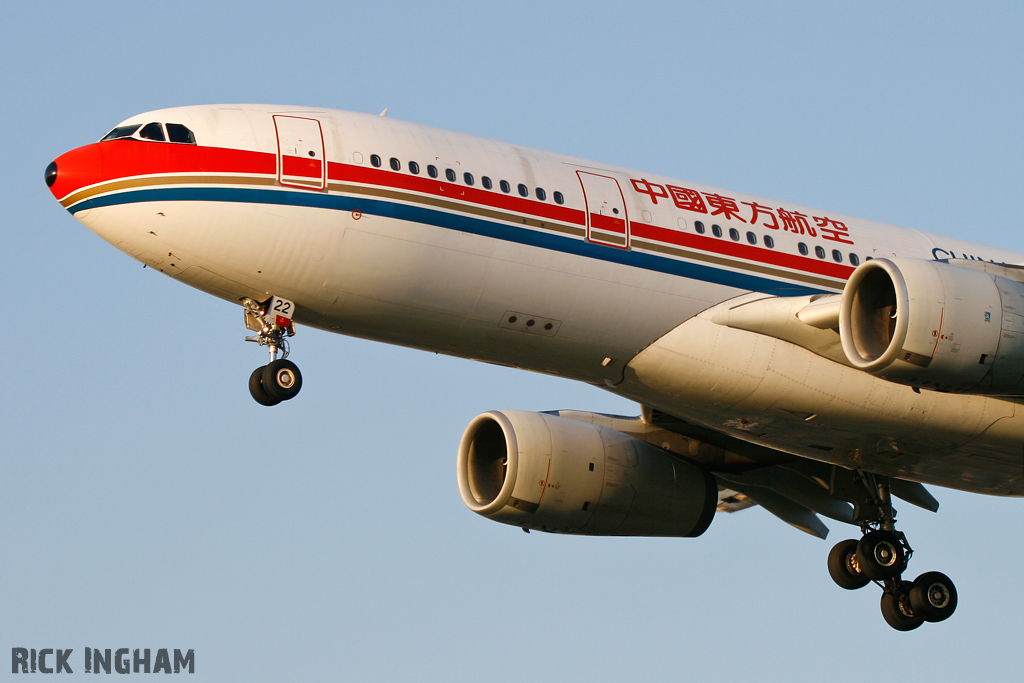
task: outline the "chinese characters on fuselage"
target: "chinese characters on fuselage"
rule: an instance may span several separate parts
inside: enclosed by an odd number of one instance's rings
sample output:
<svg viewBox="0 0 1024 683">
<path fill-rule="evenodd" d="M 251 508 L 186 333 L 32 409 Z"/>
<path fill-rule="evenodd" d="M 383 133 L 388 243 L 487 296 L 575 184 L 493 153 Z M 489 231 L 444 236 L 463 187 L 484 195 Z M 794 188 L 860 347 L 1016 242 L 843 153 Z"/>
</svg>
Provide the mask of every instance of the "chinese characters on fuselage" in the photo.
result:
<svg viewBox="0 0 1024 683">
<path fill-rule="evenodd" d="M 630 182 L 636 192 L 647 195 L 654 204 L 658 204 L 659 199 L 670 200 L 677 208 L 711 217 L 721 216 L 722 220 L 735 220 L 753 226 L 757 225 L 774 230 L 781 230 L 837 242 L 853 245 L 848 228 L 844 223 L 824 216 L 809 216 L 815 225 L 811 225 L 806 214 L 779 207 L 774 208 L 753 202 L 738 202 L 732 198 L 714 193 L 704 192 L 672 185 L 652 183 L 645 179 L 631 179 Z"/>
</svg>

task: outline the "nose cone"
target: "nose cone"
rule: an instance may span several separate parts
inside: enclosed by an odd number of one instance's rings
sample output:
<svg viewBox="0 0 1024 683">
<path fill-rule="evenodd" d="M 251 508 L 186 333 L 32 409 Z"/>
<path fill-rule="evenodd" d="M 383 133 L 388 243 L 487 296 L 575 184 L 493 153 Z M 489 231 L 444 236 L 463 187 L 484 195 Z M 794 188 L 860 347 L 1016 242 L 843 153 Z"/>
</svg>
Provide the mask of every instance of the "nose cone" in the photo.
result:
<svg viewBox="0 0 1024 683">
<path fill-rule="evenodd" d="M 98 144 L 92 144 L 69 151 L 62 155 L 48 165 L 44 173 L 45 181 L 54 197 L 66 206 L 72 195 L 83 188 L 100 180 L 103 172 L 103 158 Z"/>
</svg>

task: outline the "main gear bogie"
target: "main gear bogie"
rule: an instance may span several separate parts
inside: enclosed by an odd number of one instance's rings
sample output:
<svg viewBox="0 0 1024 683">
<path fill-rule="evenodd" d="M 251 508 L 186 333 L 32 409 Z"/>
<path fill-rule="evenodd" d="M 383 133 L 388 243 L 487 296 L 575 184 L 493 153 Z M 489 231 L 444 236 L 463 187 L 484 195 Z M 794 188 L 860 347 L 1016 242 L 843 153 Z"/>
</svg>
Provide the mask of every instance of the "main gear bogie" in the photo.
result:
<svg viewBox="0 0 1024 683">
<path fill-rule="evenodd" d="M 834 546 L 828 557 L 828 570 L 834 582 L 842 588 L 851 590 L 860 588 L 873 581 L 883 589 L 880 605 L 884 620 L 896 630 L 907 631 L 915 629 L 925 622 L 940 622 L 950 617 L 956 608 L 958 599 L 955 586 L 947 576 L 938 572 L 926 572 L 912 582 L 904 580 L 902 576 L 913 553 L 906 536 L 895 528 L 896 513 L 892 506 L 888 480 L 870 473 L 860 472 L 859 477 L 864 484 L 865 498 L 859 501 L 861 509 L 873 511 L 860 520 L 863 538 L 844 540 Z"/>
</svg>

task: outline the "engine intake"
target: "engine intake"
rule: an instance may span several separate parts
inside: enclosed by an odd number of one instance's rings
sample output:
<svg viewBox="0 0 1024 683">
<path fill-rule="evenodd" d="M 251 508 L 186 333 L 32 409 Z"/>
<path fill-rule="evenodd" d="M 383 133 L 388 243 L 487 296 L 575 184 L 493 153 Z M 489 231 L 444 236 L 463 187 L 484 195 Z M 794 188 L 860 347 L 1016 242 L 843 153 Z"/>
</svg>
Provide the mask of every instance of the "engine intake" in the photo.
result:
<svg viewBox="0 0 1024 683">
<path fill-rule="evenodd" d="M 522 411 L 492 411 L 477 416 L 466 429 L 460 444 L 457 467 L 459 488 L 463 501 L 471 510 L 496 521 L 534 530 L 587 535 L 697 537 L 704 532 L 713 518 L 717 502 L 717 483 L 711 474 L 690 463 L 618 431 L 559 416 Z"/>
<path fill-rule="evenodd" d="M 840 307 L 839 326 L 843 350 L 851 365 L 894 382 L 949 392 L 997 395 L 1020 395 L 1024 386 L 1024 285 L 991 273 L 936 261 L 897 258 L 868 260 L 854 271 L 844 290 Z"/>
</svg>

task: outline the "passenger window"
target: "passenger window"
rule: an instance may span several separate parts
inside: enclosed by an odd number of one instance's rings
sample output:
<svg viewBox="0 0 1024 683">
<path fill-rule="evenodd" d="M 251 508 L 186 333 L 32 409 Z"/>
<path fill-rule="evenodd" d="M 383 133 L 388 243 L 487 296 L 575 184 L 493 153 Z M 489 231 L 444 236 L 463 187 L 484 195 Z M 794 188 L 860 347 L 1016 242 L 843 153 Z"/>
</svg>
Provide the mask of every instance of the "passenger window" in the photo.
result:
<svg viewBox="0 0 1024 683">
<path fill-rule="evenodd" d="M 418 163 L 414 161 L 410 161 L 408 164 L 408 169 L 410 173 L 418 175 L 420 172 L 420 168 Z"/>
<path fill-rule="evenodd" d="M 511 189 L 510 183 L 505 180 L 500 180 L 500 187 L 501 191 L 505 193 L 509 193 Z"/>
<path fill-rule="evenodd" d="M 379 155 L 374 154 L 370 156 L 371 165 L 378 168 L 382 165 L 381 159 Z"/>
<path fill-rule="evenodd" d="M 751 232 L 746 232 L 746 238 L 749 244 L 753 245 L 757 245 L 757 237 L 755 233 Z"/>
<path fill-rule="evenodd" d="M 487 176 L 483 176 L 481 179 L 482 185 L 484 188 L 490 190 L 493 186 L 491 179 Z"/>
<path fill-rule="evenodd" d="M 820 246 L 816 246 L 815 248 L 815 252 L 816 256 L 820 259 L 824 259 L 826 255 L 825 252 L 824 248 Z"/>
<path fill-rule="evenodd" d="M 546 201 L 546 193 L 544 189 L 538 187 L 535 189 L 535 193 L 538 200 L 542 201 Z"/>
<path fill-rule="evenodd" d="M 763 238 L 763 243 L 767 248 L 772 249 L 774 248 L 774 239 L 768 235 L 764 235 Z"/>
<path fill-rule="evenodd" d="M 435 165 L 428 165 L 427 169 L 428 175 L 432 178 L 438 178 L 439 175 L 438 170 Z"/>
<path fill-rule="evenodd" d="M 166 127 L 169 142 L 189 144 L 197 144 L 192 131 L 182 124 L 168 123 Z"/>
<path fill-rule="evenodd" d="M 160 123 L 153 122 L 145 125 L 139 133 L 140 137 L 148 140 L 159 141 L 165 141 L 163 129 Z"/>
<path fill-rule="evenodd" d="M 553 194 L 553 198 L 555 203 L 560 205 L 564 204 L 564 197 L 562 193 L 556 190 Z"/>
<path fill-rule="evenodd" d="M 739 241 L 740 237 L 740 234 L 738 230 L 734 228 L 730 228 L 729 231 L 730 238 L 734 241 Z"/>
<path fill-rule="evenodd" d="M 834 249 L 832 252 L 832 257 L 834 261 L 838 263 L 842 263 L 843 259 L 842 253 L 838 249 Z"/>
<path fill-rule="evenodd" d="M 715 237 L 722 237 L 723 233 L 722 228 L 716 224 L 712 224 L 712 232 Z"/>
<path fill-rule="evenodd" d="M 695 231 L 700 234 L 705 234 L 705 228 L 704 224 L 700 221 L 695 221 L 694 226 Z"/>
<path fill-rule="evenodd" d="M 474 183 L 474 176 L 470 173 L 466 172 L 464 175 L 464 181 L 466 185 L 472 186 Z"/>
<path fill-rule="evenodd" d="M 808 256 L 809 252 L 808 246 L 802 242 L 798 244 L 798 248 L 801 255 Z"/>
<path fill-rule="evenodd" d="M 850 253 L 849 255 L 849 259 L 850 263 L 854 266 L 858 266 L 860 262 L 859 258 L 855 253 Z"/>
<path fill-rule="evenodd" d="M 100 141 L 107 141 L 111 140 L 131 138 L 134 133 L 139 128 L 141 124 L 132 124 L 132 125 L 117 127 L 104 136 Z"/>
<path fill-rule="evenodd" d="M 452 169 L 449 168 L 445 170 L 446 179 L 452 182 L 456 182 L 456 172 Z"/>
<path fill-rule="evenodd" d="M 517 188 L 519 194 L 523 197 L 528 197 L 529 193 L 528 187 L 524 184 L 518 184 Z"/>
<path fill-rule="evenodd" d="M 397 171 L 401 170 L 401 165 L 400 161 L 396 158 L 390 158 L 389 163 L 392 170 Z"/>
</svg>

